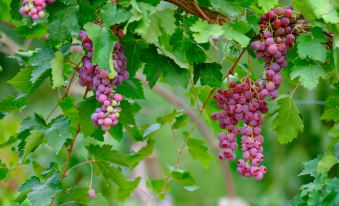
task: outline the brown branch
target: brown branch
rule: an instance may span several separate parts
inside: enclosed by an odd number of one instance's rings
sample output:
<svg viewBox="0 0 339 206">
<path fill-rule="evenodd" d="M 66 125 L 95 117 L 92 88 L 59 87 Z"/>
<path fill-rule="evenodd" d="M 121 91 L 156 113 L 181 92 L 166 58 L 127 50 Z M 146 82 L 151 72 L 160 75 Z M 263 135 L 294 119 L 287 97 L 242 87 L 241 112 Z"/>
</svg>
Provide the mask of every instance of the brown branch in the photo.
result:
<svg viewBox="0 0 339 206">
<path fill-rule="evenodd" d="M 173 4 L 174 4 L 188 13 L 189 13 L 196 16 L 206 20 L 210 23 L 217 24 L 221 24 L 225 23 L 228 19 L 228 17 L 224 16 L 224 15 L 218 12 L 203 8 L 198 5 L 195 1 L 196 0 L 164 0 Z"/>
<path fill-rule="evenodd" d="M 202 122 L 197 114 L 183 101 L 166 89 L 158 85 L 157 85 L 153 87 L 153 90 L 168 101 L 175 105 L 176 107 L 181 108 L 182 108 L 192 121 L 196 123 L 197 128 L 203 135 L 203 136 L 216 154 L 217 156 L 218 152 L 218 146 L 209 128 Z M 223 171 L 227 193 L 230 197 L 236 197 L 233 180 L 229 169 L 228 162 L 224 161 L 219 161 L 221 167 Z M 144 85 L 148 85 L 145 79 L 141 74 L 136 74 L 137 78 L 141 80 Z"/>
</svg>

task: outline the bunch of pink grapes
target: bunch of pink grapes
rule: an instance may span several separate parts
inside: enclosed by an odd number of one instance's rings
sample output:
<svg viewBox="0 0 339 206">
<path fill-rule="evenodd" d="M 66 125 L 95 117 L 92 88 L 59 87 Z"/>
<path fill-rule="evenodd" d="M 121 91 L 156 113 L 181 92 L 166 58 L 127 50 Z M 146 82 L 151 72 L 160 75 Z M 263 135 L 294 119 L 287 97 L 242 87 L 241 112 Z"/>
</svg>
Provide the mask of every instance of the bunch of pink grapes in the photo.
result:
<svg viewBox="0 0 339 206">
<path fill-rule="evenodd" d="M 48 4 L 50 4 L 54 2 L 56 0 L 23 0 L 22 2 L 22 6 L 19 11 L 21 15 L 26 15 L 30 16 L 33 20 L 36 20 L 45 16 L 45 12 L 44 10 Z"/>
<path fill-rule="evenodd" d="M 121 108 L 119 107 L 120 103 L 123 99 L 123 95 L 114 92 L 117 86 L 121 84 L 123 80 L 128 80 L 129 74 L 126 70 L 127 60 L 123 53 L 123 49 L 122 45 L 118 41 L 115 45 L 114 50 L 112 55 L 113 65 L 116 72 L 116 76 L 114 76 L 105 69 L 100 69 L 97 65 L 93 65 L 92 61 L 93 51 L 93 45 L 87 34 L 82 30 L 79 35 L 82 41 L 83 48 L 86 50 L 87 54 L 83 57 L 82 62 L 83 63 L 82 67 L 78 70 L 79 74 L 79 83 L 81 86 L 85 86 L 92 89 L 96 95 L 96 100 L 102 104 L 102 106 L 96 109 L 96 111 L 92 114 L 91 118 L 94 124 L 100 126 L 104 131 L 108 131 L 111 127 L 118 124 L 118 119 Z"/>
<path fill-rule="evenodd" d="M 238 164 L 237 172 L 243 176 L 248 177 L 253 177 L 258 180 L 262 179 L 264 175 L 267 171 L 265 166 L 259 164 L 264 160 L 263 150 L 263 146 L 264 139 L 261 133 L 261 126 L 263 123 L 263 115 L 268 112 L 266 97 L 273 99 L 277 98 L 278 94 L 277 90 L 281 83 L 281 77 L 279 73 L 281 69 L 287 66 L 287 51 L 294 46 L 296 31 L 293 29 L 297 20 L 293 15 L 293 11 L 291 7 L 284 9 L 282 6 L 275 9 L 271 9 L 268 13 L 262 15 L 259 23 L 260 33 L 257 40 L 251 43 L 251 47 L 256 53 L 256 58 L 262 58 L 265 62 L 265 72 L 262 79 L 260 79 L 255 83 L 247 77 L 238 82 L 232 81 L 228 83 L 228 89 L 220 89 L 214 97 L 218 104 L 218 106 L 222 111 L 214 113 L 211 119 L 218 120 L 221 128 L 226 129 L 226 132 L 219 134 L 219 146 L 222 150 L 219 155 L 220 160 L 228 159 L 233 160 L 237 159 L 234 151 L 238 148 L 237 136 L 240 138 L 242 157 L 238 159 L 237 166 Z"/>
<path fill-rule="evenodd" d="M 267 13 L 261 16 L 261 21 L 259 22 L 260 32 L 259 36 L 257 41 L 252 42 L 251 47 L 256 53 L 256 57 L 264 59 L 266 69 L 262 83 L 264 87 L 259 93 L 264 96 L 269 96 L 272 100 L 278 97 L 277 89 L 278 89 L 281 83 L 281 77 L 279 73 L 281 69 L 287 66 L 286 55 L 287 55 L 287 51 L 293 47 L 295 40 L 296 31 L 293 30 L 296 19 L 293 15 L 293 11 L 291 7 L 285 9 L 282 7 L 277 7 L 276 9 L 272 9 Z"/>
<path fill-rule="evenodd" d="M 262 135 L 260 127 L 263 123 L 263 114 L 267 113 L 268 110 L 266 101 L 264 97 L 258 94 L 257 90 L 260 90 L 260 85 L 257 83 L 253 83 L 250 79 L 246 77 L 239 83 L 232 81 L 228 83 L 229 89 L 220 89 L 214 97 L 217 102 L 218 107 L 223 111 L 219 112 L 215 112 L 212 116 L 212 120 L 218 120 L 220 127 L 227 130 L 226 132 L 219 135 L 219 146 L 222 150 L 219 155 L 220 160 L 228 159 L 231 160 L 235 160 L 236 156 L 234 152 L 238 147 L 237 139 L 237 135 L 241 135 L 241 141 L 242 159 L 238 160 L 238 173 L 247 177 L 254 177 L 259 180 L 263 178 L 263 176 L 266 172 L 266 167 L 258 165 L 264 160 L 262 144 L 264 140 Z M 238 126 L 241 121 L 244 126 Z"/>
</svg>

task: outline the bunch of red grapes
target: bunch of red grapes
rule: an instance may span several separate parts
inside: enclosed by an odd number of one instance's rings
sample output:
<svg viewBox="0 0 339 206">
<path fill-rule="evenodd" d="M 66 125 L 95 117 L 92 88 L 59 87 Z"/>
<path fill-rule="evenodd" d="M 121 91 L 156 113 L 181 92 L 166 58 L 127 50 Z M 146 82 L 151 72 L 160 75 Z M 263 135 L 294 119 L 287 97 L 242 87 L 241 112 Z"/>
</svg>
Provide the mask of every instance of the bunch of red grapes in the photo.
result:
<svg viewBox="0 0 339 206">
<path fill-rule="evenodd" d="M 279 73 L 282 68 L 287 66 L 286 58 L 287 52 L 292 47 L 295 40 L 295 34 L 293 30 L 296 20 L 293 16 L 293 11 L 291 7 L 287 8 L 278 7 L 261 16 L 261 20 L 259 24 L 260 32 L 258 39 L 251 44 L 251 48 L 256 52 L 256 57 L 264 59 L 266 71 L 263 78 L 254 83 L 248 76 L 244 78 L 238 83 L 232 80 L 228 84 L 229 89 L 220 89 L 214 97 L 218 104 L 218 107 L 223 111 L 212 114 L 212 119 L 219 121 L 220 127 L 228 131 L 219 135 L 219 146 L 222 150 L 218 157 L 222 160 L 226 159 L 233 160 L 237 159 L 234 151 L 238 148 L 237 135 L 239 135 L 240 139 L 242 154 L 242 158 L 239 158 L 237 172 L 243 176 L 248 177 L 254 177 L 258 180 L 262 179 L 267 170 L 266 167 L 259 164 L 264 160 L 263 147 L 264 138 L 261 134 L 261 126 L 263 123 L 263 115 L 268 112 L 266 96 L 274 99 L 278 97 L 277 90 L 281 83 L 281 77 Z"/>
<path fill-rule="evenodd" d="M 19 11 L 21 15 L 26 15 L 30 16 L 33 20 L 36 20 L 45 16 L 45 12 L 44 10 L 47 5 L 52 3 L 56 0 L 23 0 L 22 2 L 22 6 Z"/>
<path fill-rule="evenodd" d="M 79 35 L 82 41 L 83 48 L 87 51 L 87 55 L 84 56 L 82 60 L 83 66 L 78 70 L 79 74 L 79 83 L 81 86 L 85 86 L 92 89 L 95 92 L 97 101 L 98 101 L 103 105 L 96 109 L 95 113 L 92 114 L 91 118 L 95 125 L 101 126 L 104 131 L 108 131 L 110 127 L 118 124 L 118 119 L 121 108 L 119 107 L 120 103 L 123 99 L 123 95 L 114 92 L 117 86 L 121 84 L 123 80 L 128 80 L 129 74 L 126 70 L 127 60 L 123 53 L 123 49 L 122 45 L 118 41 L 115 45 L 114 50 L 112 55 L 113 65 L 117 74 L 118 75 L 114 76 L 105 69 L 100 69 L 97 65 L 93 65 L 92 60 L 93 52 L 93 46 L 91 41 L 87 34 L 82 30 Z"/>
</svg>

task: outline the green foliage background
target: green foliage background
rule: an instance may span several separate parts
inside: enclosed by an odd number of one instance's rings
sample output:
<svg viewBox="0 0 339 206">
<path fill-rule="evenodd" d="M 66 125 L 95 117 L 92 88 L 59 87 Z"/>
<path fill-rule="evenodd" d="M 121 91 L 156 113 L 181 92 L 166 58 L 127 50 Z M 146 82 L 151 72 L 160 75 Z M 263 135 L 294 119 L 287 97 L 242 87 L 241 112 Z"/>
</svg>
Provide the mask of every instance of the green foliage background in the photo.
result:
<svg viewBox="0 0 339 206">
<path fill-rule="evenodd" d="M 185 13 L 171 3 L 155 0 L 122 0 L 119 5 L 105 0 L 58 0 L 47 7 L 48 16 L 35 22 L 18 14 L 19 1 L 0 0 L 0 36 L 1 40 L 0 64 L 0 205 L 49 205 L 52 198 L 56 196 L 55 204 L 59 205 L 68 201 L 74 201 L 74 205 L 139 205 L 143 204 L 133 192 L 139 183 L 147 180 L 147 185 L 154 193 L 154 201 L 165 197 L 172 198 L 173 205 L 216 205 L 220 198 L 227 197 L 223 171 L 212 148 L 196 128 L 193 121 L 181 110 L 156 92 L 155 85 L 160 85 L 182 100 L 197 114 L 196 104 L 202 104 L 213 87 L 224 87 L 227 80 L 223 81 L 222 77 L 234 63 L 242 49 L 246 49 L 244 56 L 235 68 L 235 74 L 229 78 L 237 80 L 246 75 L 250 66 L 252 79 L 258 79 L 264 68 L 262 61 L 255 59 L 248 46 L 258 31 L 257 23 L 261 14 L 278 5 L 290 5 L 309 20 L 310 32 L 299 36 L 295 47 L 289 52 L 288 65 L 283 72 L 283 82 L 278 100 L 269 102 L 270 113 L 265 117 L 266 123 L 263 127 L 265 164 L 269 170 L 262 182 L 241 177 L 236 172 L 236 162 L 230 162 L 229 167 L 237 196 L 245 200 L 250 205 L 266 206 L 279 205 L 339 205 L 338 157 L 339 153 L 339 99 L 338 74 L 339 31 L 338 2 L 329 0 L 271 1 L 257 0 L 219 0 L 197 1 L 201 6 L 215 10 L 230 18 L 224 25 L 210 24 L 206 21 Z M 122 104 L 121 123 L 104 136 L 101 130 L 93 126 L 89 117 L 97 105 L 94 97 L 82 98 L 84 91 L 76 81 L 72 85 L 69 96 L 63 96 L 73 72 L 72 65 L 81 61 L 81 54 L 71 49 L 79 43 L 77 35 L 81 29 L 85 29 L 93 41 L 94 48 L 99 48 L 92 60 L 102 68 L 111 69 L 110 55 L 117 40 L 111 32 L 109 26 L 121 23 L 127 36 L 122 40 L 128 60 L 129 80 L 123 83 L 117 90 L 127 98 Z M 60 183 L 68 148 L 79 124 L 81 129 L 70 160 L 70 168 L 80 163 L 88 163 L 76 168 Z M 153 153 L 155 158 L 153 167 L 146 168 L 150 178 L 146 180 L 130 176 L 136 165 Z M 210 101 L 201 116 L 202 121 L 210 128 L 215 138 L 221 130 L 215 122 L 211 122 L 210 115 L 217 110 L 215 103 Z M 87 193 L 91 176 L 91 166 L 94 170 L 92 187 L 98 192 L 96 199 L 88 199 Z M 180 165 L 176 165 L 181 146 L 188 144 Z M 130 148 L 138 142 L 143 142 L 143 149 L 135 153 Z M 149 86 L 143 86 L 136 73 L 144 75 Z M 326 48 L 327 36 L 323 33 L 332 34 L 331 48 Z M 46 117 L 56 104 L 60 105 L 50 119 Z M 8 51 L 15 44 L 19 49 L 15 54 Z M 301 86 L 290 96 L 299 81 Z M 102 25 L 94 24 L 97 19 L 101 19 Z M 252 65 L 247 65 L 248 54 Z M 91 165 L 87 162 L 94 159 Z"/>
</svg>

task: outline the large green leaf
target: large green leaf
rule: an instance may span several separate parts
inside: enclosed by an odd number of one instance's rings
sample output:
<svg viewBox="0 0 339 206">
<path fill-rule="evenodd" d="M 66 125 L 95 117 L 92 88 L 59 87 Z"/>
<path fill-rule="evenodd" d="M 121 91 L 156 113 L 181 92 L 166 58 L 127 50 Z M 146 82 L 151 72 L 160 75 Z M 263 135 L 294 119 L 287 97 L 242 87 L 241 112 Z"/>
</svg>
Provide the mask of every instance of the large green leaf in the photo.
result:
<svg viewBox="0 0 339 206">
<path fill-rule="evenodd" d="M 51 123 L 47 126 L 49 127 L 45 132 L 48 144 L 58 153 L 66 141 L 66 140 L 72 136 L 70 129 L 71 123 L 69 119 L 64 116 L 59 116 L 51 121 Z"/>
<path fill-rule="evenodd" d="M 51 62 L 54 57 L 54 50 L 51 48 L 42 48 L 44 49 L 39 49 L 35 51 L 29 60 L 29 62 L 34 68 L 31 75 L 31 82 L 34 83 L 46 72 L 51 68 Z"/>
<path fill-rule="evenodd" d="M 339 121 L 339 96 L 335 94 L 329 97 L 328 98 L 325 103 L 326 108 L 324 112 L 321 117 L 321 119 L 326 120 L 330 120 Z"/>
<path fill-rule="evenodd" d="M 277 136 L 278 140 L 281 144 L 285 144 L 290 142 L 295 138 L 297 137 L 299 132 L 302 132 L 304 127 L 303 122 L 300 116 L 300 113 L 298 109 L 294 103 L 292 98 L 289 95 L 288 97 L 284 97 L 278 100 L 278 103 L 279 107 L 278 112 L 274 118 L 271 125 L 271 129 L 277 132 Z"/>
<path fill-rule="evenodd" d="M 326 48 L 321 43 L 319 39 L 309 35 L 302 35 L 298 37 L 297 42 L 298 53 L 301 58 L 308 58 L 322 62 L 323 62 L 326 60 L 327 52 Z"/>
<path fill-rule="evenodd" d="M 339 163 L 339 161 L 334 155 L 330 154 L 326 155 L 318 162 L 317 168 L 317 171 L 320 173 L 327 173 L 335 164 Z"/>
<path fill-rule="evenodd" d="M 52 41 L 56 42 L 60 42 L 65 40 L 69 40 L 72 34 L 77 33 L 79 33 L 80 27 L 78 23 L 77 13 L 79 8 L 76 6 L 70 6 L 57 11 L 56 15 L 55 16 L 51 22 L 50 22 L 48 30 L 49 32 L 49 37 Z"/>
<path fill-rule="evenodd" d="M 224 30 L 222 26 L 215 24 L 209 24 L 205 21 L 199 19 L 190 29 L 193 33 L 194 40 L 198 43 L 205 43 L 209 42 L 210 38 L 217 38 L 223 35 L 225 31 Z"/>
<path fill-rule="evenodd" d="M 0 101 L 0 112 L 12 112 L 17 111 L 23 108 L 26 104 L 27 103 L 26 100 L 25 96 L 22 97 L 14 99 L 13 97 L 7 97 L 1 100 Z"/>
<path fill-rule="evenodd" d="M 117 89 L 117 92 L 124 95 L 124 97 L 130 98 L 133 99 L 143 99 L 145 98 L 144 95 L 143 87 L 142 86 L 141 81 L 135 78 L 129 78 L 128 80 L 124 81 L 123 82 Z"/>
<path fill-rule="evenodd" d="M 319 82 L 319 78 L 323 77 L 325 75 L 325 71 L 322 66 L 318 65 L 320 64 L 315 64 L 303 65 L 297 64 L 292 68 L 292 72 L 290 73 L 291 79 L 294 79 L 299 77 L 300 80 L 302 85 L 306 88 L 310 90 L 314 89 L 318 84 Z"/>
<path fill-rule="evenodd" d="M 61 173 L 57 172 L 46 180 L 47 181 L 41 182 L 38 177 L 35 177 L 35 176 L 28 180 L 21 186 L 19 190 L 20 192 L 29 191 L 27 195 L 29 200 L 32 204 L 34 206 L 45 206 L 51 202 L 53 196 L 54 197 L 60 190 L 61 192 L 60 178 L 60 174 Z"/>
<path fill-rule="evenodd" d="M 196 83 L 199 78 L 202 85 L 208 85 L 212 87 L 220 87 L 222 83 L 223 79 L 223 76 L 220 70 L 222 68 L 220 64 L 214 63 L 204 63 L 200 64 L 194 65 L 194 80 Z"/>
<path fill-rule="evenodd" d="M 110 2 L 106 4 L 101 11 L 100 16 L 106 26 L 114 25 L 115 24 L 119 24 L 128 20 L 128 18 L 132 15 L 128 12 L 125 12 L 120 9 L 118 9 L 115 3 L 112 3 Z"/>
<path fill-rule="evenodd" d="M 123 155 L 118 152 L 119 151 L 113 150 L 111 145 L 105 145 L 101 146 L 95 145 L 89 145 L 87 148 L 90 155 L 91 159 L 93 158 L 95 161 L 102 162 L 106 162 L 123 165 L 128 165 L 127 158 Z"/>
<path fill-rule="evenodd" d="M 100 26 L 96 24 L 92 23 L 87 23 L 84 27 L 87 32 L 87 33 L 93 44 L 93 50 L 95 51 L 92 58 L 93 64 L 97 64 L 98 65 L 100 69 L 110 69 L 110 71 L 115 73 L 115 71 L 113 67 L 113 62 L 112 55 L 115 43 L 117 39 L 108 28 Z"/>
<path fill-rule="evenodd" d="M 209 163 L 211 159 L 211 157 L 208 152 L 208 149 L 204 141 L 202 140 L 197 139 L 193 138 L 189 138 L 187 143 L 188 149 L 189 152 L 193 160 L 199 160 L 201 163 L 205 168 L 206 169 L 208 169 Z"/>
</svg>

